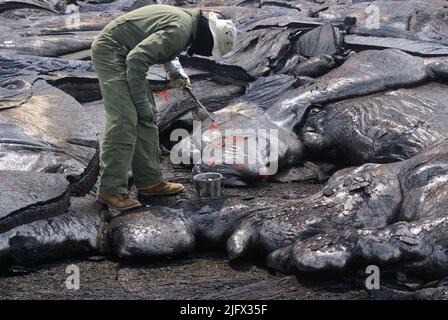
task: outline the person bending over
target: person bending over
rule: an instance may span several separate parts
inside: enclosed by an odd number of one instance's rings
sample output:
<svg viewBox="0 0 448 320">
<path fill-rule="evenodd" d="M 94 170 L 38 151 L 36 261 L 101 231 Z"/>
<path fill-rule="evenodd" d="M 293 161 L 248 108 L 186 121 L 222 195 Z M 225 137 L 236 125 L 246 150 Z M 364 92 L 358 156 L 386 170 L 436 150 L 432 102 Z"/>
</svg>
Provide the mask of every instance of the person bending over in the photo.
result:
<svg viewBox="0 0 448 320">
<path fill-rule="evenodd" d="M 149 5 L 130 12 L 114 20 L 106 26 L 92 44 L 92 62 L 98 77 L 106 111 L 106 123 L 100 158 L 100 178 L 97 196 L 98 201 L 115 209 L 126 210 L 141 206 L 140 201 L 127 197 L 128 183 L 128 170 L 132 168 L 135 184 L 139 194 L 145 196 L 177 194 L 184 189 L 182 184 L 165 182 L 160 169 L 159 154 L 159 138 L 156 123 L 154 99 L 146 78 L 149 66 L 156 64 L 164 64 L 172 85 L 179 87 L 191 87 L 190 80 L 176 57 L 186 49 L 189 56 L 195 54 L 212 57 L 217 61 L 234 48 L 236 39 L 236 28 L 231 20 L 218 19 L 217 15 L 211 11 L 207 16 L 199 9 L 187 9 L 166 5 Z"/>
</svg>

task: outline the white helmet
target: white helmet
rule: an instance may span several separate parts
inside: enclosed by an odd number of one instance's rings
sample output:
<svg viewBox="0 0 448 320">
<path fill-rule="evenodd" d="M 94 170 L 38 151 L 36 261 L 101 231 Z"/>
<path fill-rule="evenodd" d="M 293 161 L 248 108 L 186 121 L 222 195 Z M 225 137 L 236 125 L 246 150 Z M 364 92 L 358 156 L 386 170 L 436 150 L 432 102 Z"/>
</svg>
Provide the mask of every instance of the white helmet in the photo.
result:
<svg viewBox="0 0 448 320">
<path fill-rule="evenodd" d="M 237 31 L 235 25 L 231 20 L 219 19 L 214 12 L 210 12 L 208 16 L 210 30 L 213 37 L 214 43 L 212 51 L 212 55 L 215 61 L 219 61 L 223 56 L 231 51 L 234 47 L 236 43 L 236 35 Z"/>
</svg>

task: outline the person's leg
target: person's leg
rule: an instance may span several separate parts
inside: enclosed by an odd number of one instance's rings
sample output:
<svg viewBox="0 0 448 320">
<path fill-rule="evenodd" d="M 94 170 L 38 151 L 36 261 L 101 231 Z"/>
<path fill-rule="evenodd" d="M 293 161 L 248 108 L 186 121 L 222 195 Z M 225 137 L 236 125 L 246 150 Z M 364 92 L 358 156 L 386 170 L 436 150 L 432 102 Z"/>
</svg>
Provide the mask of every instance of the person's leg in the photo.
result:
<svg viewBox="0 0 448 320">
<path fill-rule="evenodd" d="M 176 194 L 184 189 L 183 185 L 176 183 L 169 183 L 164 181 L 160 168 L 159 147 L 159 137 L 158 128 L 156 124 L 156 119 L 151 121 L 139 122 L 137 125 L 137 138 L 132 166 L 133 174 L 135 183 L 140 195 L 165 195 Z M 149 98 L 154 106 L 154 100 L 152 92 L 147 83 L 148 100 Z M 153 114 L 156 114 L 155 109 Z"/>
<path fill-rule="evenodd" d="M 142 188 L 156 184 L 162 181 L 163 179 L 160 167 L 159 148 L 159 134 L 155 119 L 151 121 L 139 121 L 137 125 L 137 137 L 132 164 L 132 168 L 135 184 L 137 188 Z M 148 97 L 154 106 L 154 101 L 152 93 L 148 87 Z"/>
<path fill-rule="evenodd" d="M 163 180 L 162 174 L 160 169 L 159 146 L 159 137 L 157 125 L 153 122 L 139 122 L 137 125 L 137 137 L 132 164 L 132 168 L 135 184 L 137 188 L 141 188 L 156 184 Z"/>
<path fill-rule="evenodd" d="M 126 66 L 125 61 L 126 57 L 122 50 L 113 48 L 115 47 L 103 39 L 99 39 L 92 45 L 92 58 L 95 70 L 98 76 L 105 107 L 106 111 L 106 124 L 100 159 L 101 172 L 98 193 L 103 196 L 117 196 L 127 192 L 128 176 L 128 171 L 131 165 L 137 134 L 137 113 L 130 95 L 126 77 Z"/>
</svg>

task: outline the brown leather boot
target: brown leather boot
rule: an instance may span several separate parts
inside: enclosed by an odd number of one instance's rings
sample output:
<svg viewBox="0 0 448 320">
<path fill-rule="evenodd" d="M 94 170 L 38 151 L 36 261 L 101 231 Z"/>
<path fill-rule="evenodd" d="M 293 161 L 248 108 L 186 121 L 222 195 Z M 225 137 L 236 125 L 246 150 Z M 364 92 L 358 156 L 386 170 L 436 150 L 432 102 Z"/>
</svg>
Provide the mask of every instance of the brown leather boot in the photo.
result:
<svg viewBox="0 0 448 320">
<path fill-rule="evenodd" d="M 184 190 L 184 186 L 182 184 L 176 183 L 171 183 L 164 181 L 161 182 L 152 186 L 147 187 L 138 189 L 138 193 L 143 196 L 172 195 L 176 194 Z"/>
<path fill-rule="evenodd" d="M 137 200 L 130 198 L 126 195 L 106 195 L 98 193 L 97 196 L 97 201 L 102 204 L 106 205 L 111 208 L 114 209 L 121 211 L 124 211 L 140 207 L 142 206 L 140 202 Z"/>
</svg>

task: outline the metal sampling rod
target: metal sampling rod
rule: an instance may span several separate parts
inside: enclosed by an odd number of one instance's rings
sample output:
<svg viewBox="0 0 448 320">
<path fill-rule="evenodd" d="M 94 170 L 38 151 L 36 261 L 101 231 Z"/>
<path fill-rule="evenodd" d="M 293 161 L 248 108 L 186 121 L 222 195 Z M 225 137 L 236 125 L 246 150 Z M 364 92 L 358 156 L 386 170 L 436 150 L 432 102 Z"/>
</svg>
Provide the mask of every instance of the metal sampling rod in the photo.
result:
<svg viewBox="0 0 448 320">
<path fill-rule="evenodd" d="M 207 114 L 216 124 L 218 122 L 215 119 L 205 107 L 196 97 L 192 91 L 191 88 L 185 88 L 185 89 L 188 93 L 196 102 Z"/>
</svg>

